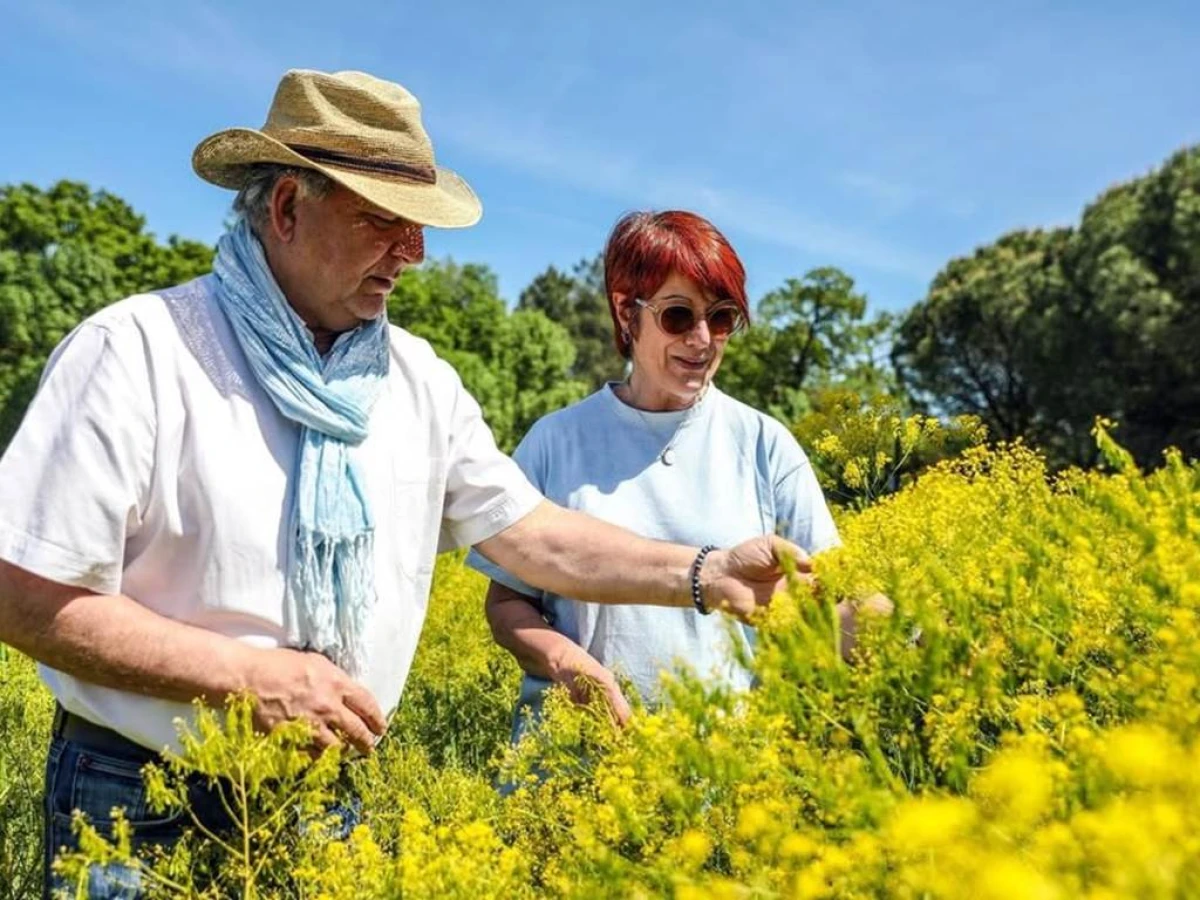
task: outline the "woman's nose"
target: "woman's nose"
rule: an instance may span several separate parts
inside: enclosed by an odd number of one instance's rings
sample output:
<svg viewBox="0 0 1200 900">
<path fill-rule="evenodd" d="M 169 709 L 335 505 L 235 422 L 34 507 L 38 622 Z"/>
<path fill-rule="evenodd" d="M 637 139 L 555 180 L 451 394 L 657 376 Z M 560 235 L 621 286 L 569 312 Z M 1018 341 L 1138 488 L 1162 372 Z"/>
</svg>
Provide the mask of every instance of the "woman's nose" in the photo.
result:
<svg viewBox="0 0 1200 900">
<path fill-rule="evenodd" d="M 703 316 L 699 316 L 693 326 L 685 335 L 685 343 L 697 346 L 704 347 L 708 346 L 712 341 L 712 336 L 708 326 L 707 319 Z"/>
</svg>

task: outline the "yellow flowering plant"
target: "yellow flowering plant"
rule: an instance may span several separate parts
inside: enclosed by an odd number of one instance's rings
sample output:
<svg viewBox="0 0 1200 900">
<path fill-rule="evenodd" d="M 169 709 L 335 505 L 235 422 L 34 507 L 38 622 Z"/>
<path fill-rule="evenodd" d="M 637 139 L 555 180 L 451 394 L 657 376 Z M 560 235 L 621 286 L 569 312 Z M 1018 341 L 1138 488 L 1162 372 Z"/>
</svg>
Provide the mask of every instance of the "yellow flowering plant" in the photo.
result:
<svg viewBox="0 0 1200 900">
<path fill-rule="evenodd" d="M 956 416 L 945 421 L 929 415 L 907 412 L 897 396 L 881 393 L 863 395 L 846 387 L 826 387 L 814 393 L 810 410 L 796 421 L 793 432 L 808 452 L 823 490 L 832 502 L 859 509 L 911 482 L 916 474 L 940 460 L 955 457 L 969 447 L 982 445 L 987 436 L 982 422 L 974 416 Z"/>
<path fill-rule="evenodd" d="M 927 469 L 908 486 L 840 519 L 843 546 L 817 557 L 820 594 L 798 583 L 776 600 L 757 627 L 753 690 L 740 695 L 709 684 L 684 669 L 664 678 L 664 701 L 617 729 L 599 705 L 580 708 L 555 691 L 538 726 L 516 749 L 506 746 L 518 670 L 489 640 L 481 609 L 484 582 L 451 556 L 440 561 L 427 630 L 397 719 L 376 756 L 348 768 L 363 799 L 364 823 L 345 840 L 287 828 L 286 816 L 268 817 L 281 797 L 317 815 L 326 801 L 328 770 L 300 759 L 295 738 L 254 735 L 234 713 L 189 744 L 177 770 L 214 771 L 242 760 L 244 778 L 290 793 L 261 794 L 263 814 L 282 830 L 269 849 L 219 860 L 202 839 L 193 840 L 186 867 L 177 857 L 142 863 L 162 875 L 162 897 L 352 897 L 1178 897 L 1200 893 L 1200 493 L 1200 466 L 1170 452 L 1156 472 L 1138 472 L 1100 422 L 1097 433 L 1109 471 L 1050 473 L 1039 454 L 1025 446 L 975 447 Z M 850 663 L 840 653 L 836 601 L 879 591 L 895 601 L 894 616 L 863 620 Z M 90 840 L 69 866 L 129 857 L 119 843 Z M 4 728 L 43 737 L 1 697 Z M 176 769 L 173 764 L 151 784 L 166 800 Z M 29 673 L 28 661 L 11 654 L 4 670 Z M 251 867 L 260 874 L 250 890 L 243 875 Z"/>
</svg>

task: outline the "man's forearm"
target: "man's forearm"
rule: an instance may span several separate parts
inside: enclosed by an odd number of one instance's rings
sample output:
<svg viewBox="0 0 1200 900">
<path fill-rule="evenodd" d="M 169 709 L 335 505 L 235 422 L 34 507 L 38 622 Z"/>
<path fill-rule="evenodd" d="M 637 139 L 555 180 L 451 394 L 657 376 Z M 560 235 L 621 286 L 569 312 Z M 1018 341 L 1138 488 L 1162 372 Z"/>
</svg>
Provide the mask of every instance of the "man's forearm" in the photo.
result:
<svg viewBox="0 0 1200 900">
<path fill-rule="evenodd" d="M 605 603 L 631 603 L 678 607 L 691 605 L 690 570 L 698 548 L 644 539 L 626 530 L 575 511 L 562 508 L 547 502 L 501 533 L 477 545 L 481 553 L 522 580 L 554 593 L 586 601 Z"/>
<path fill-rule="evenodd" d="M 52 582 L 0 561 L 0 640 L 54 668 L 88 682 L 170 700 L 189 701 L 200 696 L 210 703 L 220 703 L 230 694 L 246 688 L 253 649 L 233 639 L 163 617 L 126 596 L 98 594 Z"/>
</svg>

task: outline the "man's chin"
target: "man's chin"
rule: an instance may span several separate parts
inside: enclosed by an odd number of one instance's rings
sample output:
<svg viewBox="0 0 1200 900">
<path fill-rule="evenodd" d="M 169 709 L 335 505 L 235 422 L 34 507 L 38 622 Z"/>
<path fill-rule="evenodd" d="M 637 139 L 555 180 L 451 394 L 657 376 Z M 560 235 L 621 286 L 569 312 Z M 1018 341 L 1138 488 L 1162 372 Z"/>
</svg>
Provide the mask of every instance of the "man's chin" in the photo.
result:
<svg viewBox="0 0 1200 900">
<path fill-rule="evenodd" d="M 360 295 L 354 303 L 351 312 L 361 321 L 369 321 L 377 318 L 387 312 L 387 294 L 369 294 L 364 296 Z"/>
</svg>

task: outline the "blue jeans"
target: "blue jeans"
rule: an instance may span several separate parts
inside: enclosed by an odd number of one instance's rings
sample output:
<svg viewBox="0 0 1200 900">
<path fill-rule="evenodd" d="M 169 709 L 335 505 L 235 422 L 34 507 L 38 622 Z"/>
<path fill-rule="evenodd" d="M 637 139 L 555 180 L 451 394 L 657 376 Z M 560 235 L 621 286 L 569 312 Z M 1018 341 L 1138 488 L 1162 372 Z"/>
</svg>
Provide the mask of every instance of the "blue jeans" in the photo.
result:
<svg viewBox="0 0 1200 900">
<path fill-rule="evenodd" d="M 193 826 L 192 819 L 183 809 L 154 812 L 148 808 L 141 770 L 146 763 L 158 760 L 158 755 L 130 743 L 127 752 L 117 752 L 110 748 L 102 753 L 80 743 L 55 736 L 51 742 L 47 760 L 44 805 L 45 824 L 44 897 L 51 897 L 53 891 L 67 889 L 73 898 L 73 887 L 51 872 L 51 862 L 63 848 L 75 851 L 79 846 L 71 830 L 72 810 L 81 810 L 102 836 L 112 837 L 112 808 L 123 807 L 126 819 L 132 826 L 134 850 L 171 846 L 181 838 L 184 830 Z M 88 897 L 94 900 L 136 900 L 141 896 L 139 873 L 123 865 L 91 866 L 88 879 Z M 216 834 L 229 829 L 231 823 L 216 789 L 209 786 L 206 778 L 196 776 L 189 780 L 188 791 L 190 811 L 205 827 Z M 361 807 L 360 798 L 348 796 L 330 810 L 340 817 L 344 837 L 360 822 Z"/>
<path fill-rule="evenodd" d="M 184 828 L 193 822 L 183 809 L 154 812 L 148 808 L 141 770 L 146 763 L 156 760 L 158 755 L 130 743 L 127 753 L 108 748 L 105 752 L 56 736 L 51 742 L 47 762 L 44 801 L 45 827 L 45 883 L 47 892 L 69 887 L 49 869 L 52 860 L 64 848 L 75 850 L 79 847 L 71 828 L 72 810 L 80 810 L 103 837 L 112 836 L 112 808 L 121 807 L 132 828 L 134 849 L 141 850 L 156 846 L 169 846 L 181 838 Z M 88 896 L 97 900 L 133 900 L 139 896 L 138 872 L 122 865 L 93 866 L 89 873 Z M 205 826 L 217 832 L 227 830 L 231 823 L 215 789 L 210 789 L 203 778 L 195 778 L 189 785 L 189 798 L 193 812 Z"/>
</svg>

